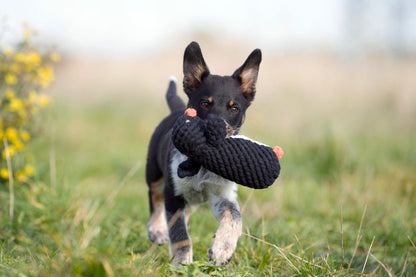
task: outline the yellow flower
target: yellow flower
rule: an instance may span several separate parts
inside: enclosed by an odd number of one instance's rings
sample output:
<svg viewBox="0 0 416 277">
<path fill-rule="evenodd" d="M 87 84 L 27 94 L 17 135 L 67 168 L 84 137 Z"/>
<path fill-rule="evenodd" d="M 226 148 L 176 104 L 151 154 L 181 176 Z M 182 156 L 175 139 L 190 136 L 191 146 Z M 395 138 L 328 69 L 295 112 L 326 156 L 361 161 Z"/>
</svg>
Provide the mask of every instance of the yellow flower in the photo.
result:
<svg viewBox="0 0 416 277">
<path fill-rule="evenodd" d="M 19 118 L 20 120 L 18 121 L 22 123 L 20 124 L 24 124 L 26 121 L 28 117 L 27 113 L 25 109 L 22 109 L 17 111 L 18 113 Z"/>
<path fill-rule="evenodd" d="M 4 140 L 3 139 L 4 133 L 2 129 L 0 127 L 0 141 Z"/>
<path fill-rule="evenodd" d="M 17 77 L 13 74 L 9 73 L 5 75 L 5 82 L 10 85 L 13 85 L 17 83 Z"/>
<path fill-rule="evenodd" d="M 12 111 L 18 111 L 22 109 L 23 109 L 24 106 L 22 101 L 21 100 L 17 98 L 14 98 L 10 100 L 9 109 Z"/>
<path fill-rule="evenodd" d="M 39 65 L 41 62 L 41 58 L 39 54 L 35 52 L 31 52 L 31 53 L 26 54 L 25 61 L 26 64 Z"/>
<path fill-rule="evenodd" d="M 16 150 L 18 151 L 23 149 L 24 148 L 24 144 L 19 140 L 15 140 L 14 142 L 13 140 L 13 144 Z"/>
<path fill-rule="evenodd" d="M 20 131 L 20 136 L 23 141 L 27 141 L 30 140 L 31 137 L 29 132 L 28 132 L 24 130 Z"/>
<path fill-rule="evenodd" d="M 16 172 L 16 177 L 19 181 L 23 181 L 26 180 L 27 177 L 26 176 L 24 172 L 20 170 Z"/>
<path fill-rule="evenodd" d="M 25 65 L 24 69 L 27 71 L 37 70 L 40 66 L 42 62 L 41 56 L 36 52 L 32 51 L 34 52 L 22 53 L 24 52 L 19 52 L 15 54 L 14 59 L 15 61 L 19 63 L 23 63 Z"/>
<path fill-rule="evenodd" d="M 16 150 L 14 146 L 13 145 L 9 145 L 8 149 L 9 153 L 10 158 L 11 157 L 15 155 L 16 154 Z M 7 155 L 5 148 L 2 152 L 2 155 L 3 159 L 6 159 L 7 157 L 6 153 Z"/>
<path fill-rule="evenodd" d="M 15 92 L 11 89 L 7 89 L 5 92 L 6 98 L 10 100 L 11 99 L 15 97 Z"/>
<path fill-rule="evenodd" d="M 4 179 L 8 179 L 9 177 L 9 173 L 8 169 L 4 168 L 1 168 L 0 171 L 0 177 L 2 177 Z"/>
<path fill-rule="evenodd" d="M 35 169 L 33 165 L 27 164 L 29 165 L 26 165 L 24 169 L 24 173 L 28 176 L 34 176 L 35 174 Z"/>
<path fill-rule="evenodd" d="M 29 39 L 31 35 L 31 31 L 29 30 L 25 30 L 24 35 L 26 39 Z"/>
<path fill-rule="evenodd" d="M 44 95 L 40 95 L 38 98 L 38 104 L 42 107 L 49 106 L 51 104 L 51 100 L 48 96 Z"/>
<path fill-rule="evenodd" d="M 6 139 L 13 142 L 18 140 L 18 133 L 16 129 L 12 127 L 8 127 L 5 132 L 5 135 Z"/>
<path fill-rule="evenodd" d="M 61 59 L 60 55 L 59 54 L 54 52 L 54 54 L 53 52 L 50 56 L 51 61 L 55 62 L 55 63 L 60 61 Z"/>
<path fill-rule="evenodd" d="M 10 66 L 10 71 L 14 72 L 14 73 L 18 72 L 20 68 L 19 64 L 15 63 L 12 63 Z"/>
<path fill-rule="evenodd" d="M 53 71 L 51 67 L 47 67 L 49 68 L 40 68 L 38 71 L 39 83 L 43 88 L 47 87 L 54 77 Z"/>
<path fill-rule="evenodd" d="M 36 102 L 37 96 L 37 94 L 35 90 L 31 90 L 28 95 L 29 101 L 32 103 Z"/>
<path fill-rule="evenodd" d="M 5 50 L 4 53 L 6 56 L 11 56 L 12 54 L 12 50 L 9 48 Z"/>
<path fill-rule="evenodd" d="M 20 52 L 16 53 L 14 57 L 15 61 L 22 62 L 24 61 L 24 54 Z"/>
</svg>

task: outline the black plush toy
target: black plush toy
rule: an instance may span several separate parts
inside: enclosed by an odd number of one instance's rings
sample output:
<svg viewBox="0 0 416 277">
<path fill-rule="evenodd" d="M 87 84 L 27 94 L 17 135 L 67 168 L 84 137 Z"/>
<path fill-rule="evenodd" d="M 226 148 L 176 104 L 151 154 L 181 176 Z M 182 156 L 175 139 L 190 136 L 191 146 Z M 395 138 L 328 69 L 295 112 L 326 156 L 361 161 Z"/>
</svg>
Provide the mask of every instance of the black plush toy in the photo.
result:
<svg viewBox="0 0 416 277">
<path fill-rule="evenodd" d="M 225 122 L 219 118 L 210 118 L 205 125 L 200 118 L 196 116 L 196 111 L 193 109 L 188 109 L 184 115 L 180 116 L 173 127 L 172 136 L 173 143 L 180 152 L 189 158 L 178 166 L 178 176 L 182 178 L 197 174 L 201 165 L 207 169 L 225 178 L 247 187 L 258 189 L 266 188 L 273 184 L 280 172 L 279 158 L 284 154 L 280 147 L 276 147 L 272 148 L 263 144 L 251 140 L 242 136 L 237 136 L 226 138 L 226 129 Z"/>
</svg>

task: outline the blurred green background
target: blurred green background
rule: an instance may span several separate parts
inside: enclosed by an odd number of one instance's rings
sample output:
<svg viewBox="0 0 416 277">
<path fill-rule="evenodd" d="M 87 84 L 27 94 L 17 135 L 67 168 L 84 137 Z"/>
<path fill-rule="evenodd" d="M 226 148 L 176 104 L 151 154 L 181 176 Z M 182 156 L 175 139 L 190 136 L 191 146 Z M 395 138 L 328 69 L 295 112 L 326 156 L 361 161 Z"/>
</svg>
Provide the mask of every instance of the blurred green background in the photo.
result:
<svg viewBox="0 0 416 277">
<path fill-rule="evenodd" d="M 252 34 L 245 37 L 244 29 L 233 31 L 217 28 L 225 22 L 214 17 L 215 24 L 168 33 L 167 40 L 153 41 L 154 50 L 132 55 L 130 45 L 121 43 L 106 56 L 99 40 L 77 45 L 79 52 L 57 44 L 57 48 L 62 48 L 62 60 L 56 69 L 54 82 L 47 92 L 54 98 L 54 105 L 43 114 L 40 132 L 31 145 L 36 158 L 37 175 L 34 182 L 16 188 L 15 221 L 8 218 L 8 187 L 0 187 L 0 273 L 5 275 L 82 276 L 180 275 L 197 276 L 208 274 L 215 276 L 330 276 L 384 275 L 411 276 L 416 274 L 416 110 L 416 62 L 413 33 L 393 20 L 387 24 L 393 30 L 406 30 L 397 39 L 386 35 L 384 43 L 364 40 L 370 29 L 365 23 L 379 13 L 359 5 L 364 1 L 335 1 L 347 15 L 355 9 L 361 11 L 361 26 L 344 16 L 345 33 L 352 41 L 341 43 L 346 49 L 334 47 L 330 39 L 317 44 L 312 38 L 297 39 L 303 35 L 288 35 L 276 41 L 262 40 Z M 224 268 L 213 267 L 208 261 L 207 252 L 218 224 L 207 206 L 202 206 L 190 219 L 190 233 L 194 246 L 194 264 L 180 269 L 169 266 L 168 246 L 153 248 L 147 238 L 148 203 L 144 172 L 147 148 L 151 134 L 158 123 L 169 112 L 164 97 L 170 74 L 178 77 L 178 93 L 186 100 L 181 88 L 183 50 L 192 39 L 200 43 L 205 59 L 212 73 L 222 75 L 231 74 L 256 46 L 263 49 L 263 61 L 260 68 L 256 98 L 249 110 L 241 133 L 266 144 L 281 146 L 286 153 L 281 160 L 282 172 L 275 184 L 267 190 L 251 190 L 240 186 L 239 199 L 243 214 L 244 231 L 231 264 Z M 306 9 L 296 1 L 297 5 L 265 3 L 278 14 L 288 11 L 300 22 Z M 408 26 L 415 8 L 409 1 L 398 1 L 408 8 L 403 26 Z M 68 33 L 65 38 L 77 37 L 64 21 L 46 14 Z M 301 28 L 290 20 L 282 22 L 272 21 L 278 33 L 286 27 Z M 330 11 L 322 11 L 322 24 L 334 24 Z M 311 18 L 315 36 L 320 37 L 318 14 Z M 250 28 L 256 31 L 271 23 L 266 19 L 274 16 L 259 7 L 267 15 L 262 24 Z M 161 9 L 150 7 L 155 15 L 149 22 L 165 14 Z M 297 42 L 282 48 L 279 43 L 286 38 Z M 386 1 L 385 11 L 397 11 L 394 5 Z M 324 6 L 326 1 L 318 1 L 317 7 L 311 7 L 311 13 Z M 39 35 L 41 45 L 55 40 Z M 100 23 L 94 10 L 91 22 Z M 47 0 L 38 10 L 44 12 L 48 6 Z M 83 6 L 78 3 L 72 9 L 79 12 Z M 244 20 L 237 16 L 235 26 Z M 389 44 L 393 40 L 406 43 Z M 106 2 L 103 7 L 113 7 Z"/>
</svg>

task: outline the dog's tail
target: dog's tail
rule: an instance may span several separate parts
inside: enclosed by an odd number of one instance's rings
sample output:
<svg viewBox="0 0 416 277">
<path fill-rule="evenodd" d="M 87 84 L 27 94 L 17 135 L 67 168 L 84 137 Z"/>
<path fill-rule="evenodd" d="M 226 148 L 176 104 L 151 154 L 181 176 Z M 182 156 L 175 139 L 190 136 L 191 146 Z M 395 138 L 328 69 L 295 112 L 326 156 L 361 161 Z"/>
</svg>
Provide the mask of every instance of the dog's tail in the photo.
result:
<svg viewBox="0 0 416 277">
<path fill-rule="evenodd" d="M 176 83 L 177 81 L 175 77 L 171 76 L 169 79 L 169 84 L 168 89 L 166 95 L 166 99 L 171 112 L 173 112 L 177 110 L 185 110 L 186 106 L 182 99 L 177 95 Z"/>
</svg>

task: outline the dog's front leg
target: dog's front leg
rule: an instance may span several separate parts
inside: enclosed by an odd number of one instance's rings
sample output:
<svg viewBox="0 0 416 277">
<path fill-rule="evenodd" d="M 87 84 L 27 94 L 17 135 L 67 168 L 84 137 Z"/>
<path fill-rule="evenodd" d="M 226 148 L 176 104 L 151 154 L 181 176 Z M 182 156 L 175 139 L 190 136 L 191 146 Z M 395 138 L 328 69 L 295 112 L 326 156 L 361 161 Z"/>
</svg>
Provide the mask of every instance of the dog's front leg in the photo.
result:
<svg viewBox="0 0 416 277">
<path fill-rule="evenodd" d="M 172 187 L 167 185 L 165 188 L 165 199 L 166 217 L 168 225 L 168 231 L 170 243 L 169 246 L 170 254 L 173 259 L 172 264 L 178 267 L 184 264 L 188 264 L 192 262 L 192 245 L 191 240 L 187 231 L 186 220 L 186 211 L 185 202 L 184 198 L 180 196 L 176 196 Z"/>
<path fill-rule="evenodd" d="M 211 208 L 213 213 L 219 222 L 220 225 L 215 234 L 213 242 L 211 247 L 208 251 L 209 259 L 214 262 L 215 265 L 224 265 L 230 261 L 236 248 L 238 240 L 242 232 L 242 218 L 237 200 L 231 201 L 214 197 L 216 198 L 211 202 Z"/>
</svg>

